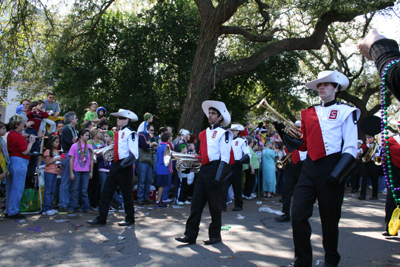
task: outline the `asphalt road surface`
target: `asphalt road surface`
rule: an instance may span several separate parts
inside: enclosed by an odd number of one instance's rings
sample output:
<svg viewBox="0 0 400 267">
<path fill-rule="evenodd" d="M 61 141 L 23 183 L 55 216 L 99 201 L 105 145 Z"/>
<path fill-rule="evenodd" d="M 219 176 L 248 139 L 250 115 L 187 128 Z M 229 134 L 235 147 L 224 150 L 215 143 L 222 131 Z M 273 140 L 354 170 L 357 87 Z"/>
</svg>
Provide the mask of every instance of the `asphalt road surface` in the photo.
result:
<svg viewBox="0 0 400 267">
<path fill-rule="evenodd" d="M 276 214 L 258 211 L 260 207 L 268 207 L 274 210 L 280 210 L 279 195 L 273 198 L 258 198 L 251 200 L 244 200 L 244 211 L 232 212 L 232 203 L 228 207 L 228 211 L 223 213 L 223 227 L 231 228 L 222 231 L 223 242 L 209 246 L 204 245 L 202 241 L 208 238 L 208 226 L 210 219 L 207 205 L 204 211 L 199 236 L 195 245 L 183 245 L 175 241 L 175 237 L 183 235 L 186 221 L 190 212 L 190 205 L 186 205 L 182 208 L 169 207 L 164 209 L 157 209 L 150 205 L 137 209 L 136 225 L 130 227 L 118 227 L 117 222 L 123 220 L 124 213 L 119 211 L 109 216 L 107 226 L 95 227 L 88 226 L 85 221 L 96 216 L 87 214 L 44 216 L 40 214 L 28 215 L 24 222 L 4 219 L 0 222 L 0 258 L 1 266 L 119 266 L 211 266 L 288 266 L 293 260 L 293 248 L 291 223 L 279 223 L 275 221 Z M 346 191 L 340 224 L 339 251 L 342 258 L 339 266 L 348 267 L 357 266 L 400 266 L 400 237 L 383 237 L 385 195 L 379 193 L 379 200 L 371 201 L 359 201 L 356 196 Z M 324 255 L 317 202 L 314 207 L 314 213 L 310 221 L 312 226 L 313 266 L 323 266 Z M 65 218 L 67 222 L 55 222 Z"/>
</svg>

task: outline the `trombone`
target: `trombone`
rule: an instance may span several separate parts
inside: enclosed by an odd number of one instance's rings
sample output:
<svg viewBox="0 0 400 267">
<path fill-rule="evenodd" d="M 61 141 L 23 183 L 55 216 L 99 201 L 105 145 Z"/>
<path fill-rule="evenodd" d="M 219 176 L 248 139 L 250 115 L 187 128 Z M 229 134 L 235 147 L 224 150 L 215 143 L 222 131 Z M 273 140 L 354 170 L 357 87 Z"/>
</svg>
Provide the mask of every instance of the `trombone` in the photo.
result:
<svg viewBox="0 0 400 267">
<path fill-rule="evenodd" d="M 257 108 L 263 107 L 267 109 L 272 113 L 271 120 L 278 122 L 282 122 L 285 125 L 284 132 L 290 136 L 297 139 L 302 139 L 303 135 L 296 127 L 293 123 L 285 118 L 275 110 L 269 105 L 265 98 L 260 101 L 260 102 L 257 106 Z"/>
</svg>

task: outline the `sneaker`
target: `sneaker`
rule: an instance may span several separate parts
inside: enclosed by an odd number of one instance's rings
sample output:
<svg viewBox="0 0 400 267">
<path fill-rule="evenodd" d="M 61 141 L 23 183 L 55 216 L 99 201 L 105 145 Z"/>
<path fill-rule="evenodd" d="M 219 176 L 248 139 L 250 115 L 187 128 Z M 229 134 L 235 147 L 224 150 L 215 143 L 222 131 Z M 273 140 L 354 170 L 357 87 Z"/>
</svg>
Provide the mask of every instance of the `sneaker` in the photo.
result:
<svg viewBox="0 0 400 267">
<path fill-rule="evenodd" d="M 180 201 L 179 201 L 175 204 L 180 205 L 184 205 L 184 202 Z"/>
<path fill-rule="evenodd" d="M 68 212 L 68 214 L 74 214 L 75 212 L 73 209 L 69 209 Z"/>
<path fill-rule="evenodd" d="M 58 213 L 58 211 L 53 209 L 54 210 L 50 210 L 43 212 L 42 211 L 42 215 L 46 215 L 50 216 L 54 215 Z"/>
<path fill-rule="evenodd" d="M 114 207 L 110 206 L 109 209 L 109 211 L 114 211 L 115 213 L 116 209 Z"/>
<path fill-rule="evenodd" d="M 183 203 L 186 204 L 191 204 L 191 202 L 187 200 Z"/>
<path fill-rule="evenodd" d="M 258 197 L 257 196 L 255 193 L 251 193 L 251 197 L 254 198 Z"/>
<path fill-rule="evenodd" d="M 165 200 L 162 200 L 163 203 L 170 203 L 174 200 L 173 199 L 169 199 L 169 198 Z"/>
<path fill-rule="evenodd" d="M 94 211 L 98 211 L 98 207 L 92 207 L 91 205 L 90 209 Z"/>
<path fill-rule="evenodd" d="M 155 203 L 155 207 L 158 208 L 166 208 L 167 206 L 167 204 L 161 201 L 159 203 Z"/>
</svg>

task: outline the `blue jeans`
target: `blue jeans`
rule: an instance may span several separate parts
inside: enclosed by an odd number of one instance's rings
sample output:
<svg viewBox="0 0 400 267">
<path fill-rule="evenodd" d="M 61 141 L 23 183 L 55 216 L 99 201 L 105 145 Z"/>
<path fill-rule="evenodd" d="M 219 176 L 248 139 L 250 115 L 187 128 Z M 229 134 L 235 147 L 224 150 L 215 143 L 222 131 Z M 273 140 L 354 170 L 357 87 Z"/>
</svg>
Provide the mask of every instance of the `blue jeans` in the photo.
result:
<svg viewBox="0 0 400 267">
<path fill-rule="evenodd" d="M 9 168 L 11 175 L 6 177 L 6 208 L 5 212 L 10 216 L 15 215 L 19 213 L 20 203 L 24 190 L 27 171 L 27 167 L 29 163 L 29 159 L 24 159 L 20 157 L 14 156 L 10 156 L 10 164 Z"/>
<path fill-rule="evenodd" d="M 99 173 L 101 184 L 101 191 L 102 193 L 103 189 L 108 172 L 99 171 Z M 113 195 L 112 200 L 119 206 L 121 206 L 123 202 L 122 198 L 118 195 L 117 191 L 115 191 Z"/>
<path fill-rule="evenodd" d="M 77 211 L 78 205 L 78 201 L 80 190 L 81 192 L 81 207 L 83 212 L 85 212 L 90 209 L 90 207 L 87 189 L 88 189 L 89 179 L 89 173 L 91 172 L 83 172 L 73 171 L 75 176 L 75 180 L 73 182 L 72 180 L 71 189 L 72 187 L 69 208 L 75 211 Z"/>
<path fill-rule="evenodd" d="M 386 180 L 384 176 L 379 176 L 378 185 L 378 190 L 379 192 L 383 192 L 384 191 L 386 186 L 385 183 Z"/>
<path fill-rule="evenodd" d="M 139 201 L 148 200 L 149 198 L 149 192 L 152 180 L 152 167 L 149 163 L 145 163 L 139 162 L 138 167 L 138 179 L 137 196 L 137 200 Z"/>
<path fill-rule="evenodd" d="M 173 174 L 170 173 L 168 176 L 168 184 L 169 185 L 165 186 L 162 196 L 162 198 L 161 198 L 163 201 L 168 199 L 169 192 L 171 187 L 172 177 Z"/>
<path fill-rule="evenodd" d="M 52 203 L 56 186 L 57 174 L 56 174 L 45 172 L 44 175 L 45 182 L 45 186 L 43 200 L 43 212 L 47 211 L 52 210 Z"/>
<path fill-rule="evenodd" d="M 67 208 L 69 204 L 70 197 L 71 183 L 70 177 L 69 162 L 69 155 L 64 155 L 66 156 L 65 160 L 63 160 L 61 164 L 62 166 L 61 182 L 59 192 L 59 207 L 62 208 Z"/>
</svg>

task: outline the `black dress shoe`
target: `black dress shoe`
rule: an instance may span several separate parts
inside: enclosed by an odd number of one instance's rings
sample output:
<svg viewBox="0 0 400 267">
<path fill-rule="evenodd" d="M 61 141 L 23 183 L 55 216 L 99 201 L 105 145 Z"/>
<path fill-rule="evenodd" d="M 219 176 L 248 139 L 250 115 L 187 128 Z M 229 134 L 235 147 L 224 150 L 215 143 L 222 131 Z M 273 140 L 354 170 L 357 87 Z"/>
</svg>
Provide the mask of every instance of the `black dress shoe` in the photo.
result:
<svg viewBox="0 0 400 267">
<path fill-rule="evenodd" d="M 92 220 L 87 220 L 86 222 L 91 225 L 94 226 L 102 226 L 106 224 L 106 222 L 103 222 L 99 220 L 96 218 Z"/>
<path fill-rule="evenodd" d="M 327 267 L 336 267 L 339 265 L 330 263 L 324 263 L 324 265 L 322 266 Z"/>
<path fill-rule="evenodd" d="M 223 240 L 220 238 L 211 238 L 207 240 L 204 240 L 204 244 L 207 245 L 209 245 L 221 242 Z"/>
<path fill-rule="evenodd" d="M 369 200 L 377 200 L 379 198 L 377 197 L 370 197 Z"/>
<path fill-rule="evenodd" d="M 175 240 L 179 242 L 191 244 L 195 244 L 196 242 L 196 240 L 191 238 L 187 236 L 182 236 L 184 237 L 176 237 Z"/>
<path fill-rule="evenodd" d="M 240 211 L 244 208 L 237 206 L 236 206 L 231 210 L 234 211 Z"/>
<path fill-rule="evenodd" d="M 18 213 L 14 215 L 9 216 L 11 215 L 8 215 L 4 218 L 11 219 L 24 219 L 27 217 L 19 213 Z"/>
<path fill-rule="evenodd" d="M 386 231 L 382 233 L 382 236 L 393 236 L 391 235 Z M 398 236 L 397 232 L 394 236 Z"/>
<path fill-rule="evenodd" d="M 361 195 L 357 198 L 360 200 L 365 200 L 367 198 L 365 196 L 361 196 Z"/>
<path fill-rule="evenodd" d="M 124 221 L 118 223 L 119 226 L 126 226 L 131 225 L 135 223 L 135 221 L 128 221 L 124 220 Z"/>
<path fill-rule="evenodd" d="M 275 218 L 276 221 L 281 222 L 290 222 L 290 216 L 285 214 L 284 214 L 280 216 Z"/>
</svg>

